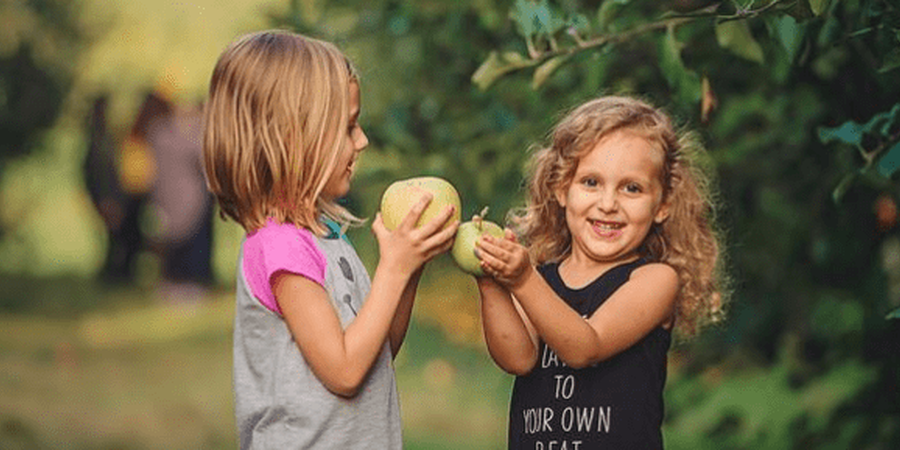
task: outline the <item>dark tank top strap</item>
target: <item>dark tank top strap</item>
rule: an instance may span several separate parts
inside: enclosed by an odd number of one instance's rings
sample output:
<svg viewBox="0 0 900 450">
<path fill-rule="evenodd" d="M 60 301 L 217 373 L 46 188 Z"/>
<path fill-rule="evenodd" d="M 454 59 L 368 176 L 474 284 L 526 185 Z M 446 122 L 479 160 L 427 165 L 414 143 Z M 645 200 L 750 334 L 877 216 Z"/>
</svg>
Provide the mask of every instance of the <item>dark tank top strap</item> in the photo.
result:
<svg viewBox="0 0 900 450">
<path fill-rule="evenodd" d="M 617 266 L 609 270 L 600 277 L 605 278 L 604 282 L 619 287 L 628 281 L 632 272 L 639 267 L 649 262 L 643 257 L 634 261 Z"/>
<path fill-rule="evenodd" d="M 633 270 L 649 262 L 644 258 L 640 258 L 634 261 L 621 264 L 610 269 L 585 286 L 578 288 L 571 288 L 566 285 L 559 274 L 559 263 L 548 263 L 538 268 L 539 272 L 545 279 L 552 289 L 574 309 L 584 316 L 589 316 L 616 290 L 627 282 Z"/>
</svg>

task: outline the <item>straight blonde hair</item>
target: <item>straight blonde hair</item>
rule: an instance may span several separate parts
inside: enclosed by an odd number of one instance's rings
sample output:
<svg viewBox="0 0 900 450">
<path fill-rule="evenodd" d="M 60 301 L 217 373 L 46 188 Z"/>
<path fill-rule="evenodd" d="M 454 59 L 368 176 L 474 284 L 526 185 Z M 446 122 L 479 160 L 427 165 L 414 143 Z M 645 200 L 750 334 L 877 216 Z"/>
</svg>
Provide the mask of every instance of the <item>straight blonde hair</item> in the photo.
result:
<svg viewBox="0 0 900 450">
<path fill-rule="evenodd" d="M 705 325 L 723 318 L 727 279 L 722 268 L 721 239 L 715 228 L 715 204 L 712 191 L 711 174 L 701 162 L 705 150 L 695 133 L 676 130 L 668 114 L 639 99 L 619 96 L 606 96 L 589 101 L 573 110 L 561 120 L 552 133 L 550 145 L 536 150 L 532 156 L 527 180 L 528 194 L 526 206 L 511 213 L 510 223 L 536 263 L 559 262 L 570 254 L 572 237 L 566 224 L 565 210 L 558 202 L 556 193 L 569 187 L 573 180 L 579 161 L 603 138 L 617 131 L 628 131 L 646 139 L 665 155 L 661 175 L 664 201 L 669 204 L 669 215 L 662 224 L 654 224 L 639 250 L 647 260 L 669 264 L 678 272 L 681 287 L 676 308 L 676 328 L 685 338 L 694 335 Z"/>
<path fill-rule="evenodd" d="M 341 138 L 349 123 L 350 84 L 359 80 L 348 58 L 332 44 L 285 31 L 271 30 L 246 35 L 231 43 L 221 54 L 213 71 L 205 113 L 205 131 L 203 149 L 208 188 L 217 197 L 223 219 L 232 218 L 249 233 L 263 227 L 269 218 L 303 227 L 321 236 L 328 232 L 321 219 L 331 219 L 343 225 L 361 222 L 332 199 L 322 199 L 322 192 L 336 165 L 343 142 Z"/>
</svg>

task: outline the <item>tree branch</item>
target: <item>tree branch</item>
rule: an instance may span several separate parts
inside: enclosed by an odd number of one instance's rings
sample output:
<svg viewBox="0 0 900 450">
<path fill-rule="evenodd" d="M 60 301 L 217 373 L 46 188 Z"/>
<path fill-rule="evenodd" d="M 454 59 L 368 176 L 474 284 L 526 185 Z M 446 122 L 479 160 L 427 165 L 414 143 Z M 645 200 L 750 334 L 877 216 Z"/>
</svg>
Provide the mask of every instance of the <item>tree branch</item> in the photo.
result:
<svg viewBox="0 0 900 450">
<path fill-rule="evenodd" d="M 716 16 L 719 22 L 719 23 L 737 20 L 746 20 L 756 18 L 774 9 L 782 3 L 782 0 L 776 0 L 756 10 L 743 10 L 731 15 L 726 15 Z"/>
<path fill-rule="evenodd" d="M 766 14 L 786 2 L 783 0 L 776 0 L 758 9 L 738 11 L 736 14 L 722 15 L 715 13 L 718 5 L 714 5 L 694 12 L 683 14 L 668 14 L 659 20 L 641 25 L 632 29 L 616 34 L 604 35 L 585 40 L 580 38 L 575 39 L 576 46 L 564 48 L 553 48 L 543 51 L 536 50 L 533 46 L 529 46 L 529 55 L 531 59 L 538 63 L 560 56 L 567 56 L 613 43 L 625 42 L 635 37 L 649 32 L 704 20 L 713 19 L 719 23 L 738 20 L 750 20 Z"/>
</svg>

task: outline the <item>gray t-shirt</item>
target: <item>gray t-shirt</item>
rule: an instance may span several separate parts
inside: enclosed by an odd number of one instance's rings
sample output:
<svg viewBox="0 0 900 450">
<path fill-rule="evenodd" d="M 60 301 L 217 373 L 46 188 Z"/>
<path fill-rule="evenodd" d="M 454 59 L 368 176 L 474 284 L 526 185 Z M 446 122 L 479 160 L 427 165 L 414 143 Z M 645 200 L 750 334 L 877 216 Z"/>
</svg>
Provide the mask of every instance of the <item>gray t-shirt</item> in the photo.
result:
<svg viewBox="0 0 900 450">
<path fill-rule="evenodd" d="M 255 271 L 242 263 L 250 251 L 266 253 L 257 246 L 251 251 L 243 244 L 238 266 L 234 331 L 234 384 L 236 419 L 241 449 L 402 449 L 402 442 L 399 403 L 389 343 L 385 344 L 358 394 L 350 399 L 329 392 L 308 366 L 282 316 L 263 304 L 252 292 L 253 278 L 245 273 Z M 320 238 L 307 234 L 325 260 L 323 284 L 345 329 L 352 322 L 368 295 L 370 280 L 366 270 L 352 246 L 343 238 Z M 256 254 L 247 260 L 266 265 L 267 257 Z M 279 242 L 270 242 L 262 247 L 284 248 Z"/>
</svg>

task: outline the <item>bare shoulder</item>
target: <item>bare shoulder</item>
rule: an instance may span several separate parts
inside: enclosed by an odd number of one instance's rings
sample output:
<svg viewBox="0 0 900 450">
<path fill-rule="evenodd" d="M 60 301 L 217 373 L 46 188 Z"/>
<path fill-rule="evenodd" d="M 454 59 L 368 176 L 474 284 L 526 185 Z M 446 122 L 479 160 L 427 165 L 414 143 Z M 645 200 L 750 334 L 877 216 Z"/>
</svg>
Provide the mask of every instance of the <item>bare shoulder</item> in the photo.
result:
<svg viewBox="0 0 900 450">
<path fill-rule="evenodd" d="M 647 305 L 657 305 L 665 311 L 664 316 L 659 324 L 665 329 L 670 330 L 674 324 L 674 310 L 680 284 L 677 271 L 670 265 L 663 263 L 650 263 L 635 269 L 632 273 L 629 281 L 637 292 L 642 292 Z"/>
<path fill-rule="evenodd" d="M 676 290 L 679 284 L 678 274 L 674 268 L 667 264 L 654 262 L 639 267 L 634 270 L 630 277 L 630 281 L 638 281 L 642 283 L 651 283 L 658 288 L 670 287 Z"/>
</svg>

